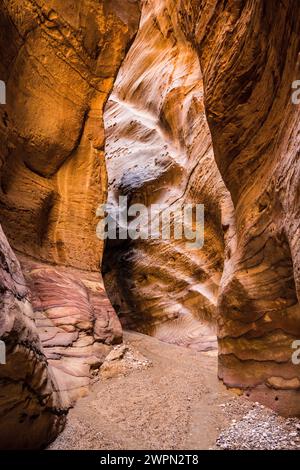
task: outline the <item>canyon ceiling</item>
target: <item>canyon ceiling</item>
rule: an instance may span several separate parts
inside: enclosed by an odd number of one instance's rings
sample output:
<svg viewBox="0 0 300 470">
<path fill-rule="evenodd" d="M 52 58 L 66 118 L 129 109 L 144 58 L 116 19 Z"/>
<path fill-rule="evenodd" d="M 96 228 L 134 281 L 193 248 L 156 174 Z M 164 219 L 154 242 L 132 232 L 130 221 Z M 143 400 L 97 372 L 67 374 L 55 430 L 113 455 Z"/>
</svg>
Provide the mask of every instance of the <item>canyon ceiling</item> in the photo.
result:
<svg viewBox="0 0 300 470">
<path fill-rule="evenodd" d="M 0 105 L 0 139 L 1 299 L 0 336 L 7 348 L 6 364 L 0 365 L 0 448 L 38 448 L 47 444 L 63 429 L 69 407 L 88 390 L 90 381 L 115 343 L 122 342 L 122 327 L 135 329 L 173 343 L 203 351 L 215 350 L 218 336 L 219 377 L 230 388 L 237 389 L 285 415 L 300 415 L 300 367 L 291 362 L 293 340 L 300 340 L 300 188 L 300 108 L 291 101 L 293 81 L 300 78 L 300 4 L 298 0 L 226 0 L 64 0 L 0 0 L 0 79 L 6 83 L 7 105 Z M 96 237 L 97 207 L 107 200 L 114 207 L 120 195 L 127 195 L 132 203 L 178 205 L 197 203 L 205 205 L 205 242 L 202 249 L 190 250 L 182 240 L 107 241 L 105 245 Z"/>
</svg>

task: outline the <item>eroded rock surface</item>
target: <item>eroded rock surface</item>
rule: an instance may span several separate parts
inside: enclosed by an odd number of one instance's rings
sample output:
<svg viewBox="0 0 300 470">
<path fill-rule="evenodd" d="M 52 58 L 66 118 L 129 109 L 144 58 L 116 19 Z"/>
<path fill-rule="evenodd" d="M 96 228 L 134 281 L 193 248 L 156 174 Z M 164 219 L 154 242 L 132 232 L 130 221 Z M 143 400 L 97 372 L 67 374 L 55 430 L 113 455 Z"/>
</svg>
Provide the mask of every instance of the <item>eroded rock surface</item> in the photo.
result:
<svg viewBox="0 0 300 470">
<path fill-rule="evenodd" d="M 80 271 L 67 267 L 55 267 L 22 259 L 23 272 L 32 293 L 31 299 L 36 325 L 45 354 L 56 378 L 60 392 L 66 392 L 67 399 L 71 404 L 80 396 L 86 394 L 93 372 L 98 370 L 110 350 L 110 345 L 122 342 L 122 329 L 119 321 L 106 295 L 103 285 L 97 273 Z"/>
<path fill-rule="evenodd" d="M 284 414 L 299 414 L 299 366 L 292 363 L 292 342 L 300 336 L 299 283 L 299 108 L 292 103 L 292 81 L 299 78 L 300 8 L 298 1 L 288 0 L 275 6 L 273 2 L 183 0 L 179 2 L 144 2 L 139 33 L 123 65 L 107 110 L 107 149 L 111 199 L 115 201 L 119 194 L 128 194 L 131 202 L 153 203 L 159 201 L 170 205 L 175 201 L 204 203 L 206 207 L 206 238 L 203 250 L 191 254 L 177 242 L 166 243 L 145 241 L 120 244 L 109 249 L 105 277 L 107 285 L 120 286 L 121 296 L 116 296 L 114 287 L 111 295 L 114 304 L 131 325 L 169 341 L 197 347 L 201 332 L 193 320 L 217 318 L 219 342 L 219 375 L 229 387 L 246 389 L 248 395 L 263 402 Z M 204 105 L 211 134 L 210 138 L 204 115 Z M 202 73 L 205 96 L 203 105 Z M 215 156 L 211 152 L 211 138 Z"/>
<path fill-rule="evenodd" d="M 2 0 L 0 7 L 0 79 L 6 81 L 7 105 L 0 107 L 0 213 L 4 234 L 0 231 L 1 253 L 1 299 L 0 336 L 7 343 L 7 364 L 0 367 L 0 447 L 39 447 L 53 438 L 63 426 L 67 409 L 76 398 L 86 393 L 92 373 L 100 367 L 113 344 L 122 338 L 121 325 L 104 292 L 99 270 L 104 245 L 96 238 L 96 207 L 107 199 L 107 179 L 104 156 L 103 110 L 112 88 L 113 92 L 106 109 L 107 163 L 109 174 L 109 203 L 116 205 L 119 195 L 128 195 L 130 203 L 158 204 L 179 208 L 188 203 L 205 204 L 205 244 L 202 250 L 190 250 L 183 240 L 147 240 L 107 244 L 103 270 L 106 286 L 124 325 L 156 336 L 160 339 L 200 350 L 214 349 L 216 323 L 219 337 L 219 375 L 227 386 L 245 390 L 247 394 L 284 414 L 299 414 L 300 370 L 292 361 L 292 342 L 300 337 L 299 282 L 299 146 L 299 107 L 291 103 L 292 81 L 299 79 L 300 5 L 298 0 L 252 2 L 248 0 L 154 0 L 141 2 L 142 14 L 138 35 L 132 44 L 140 19 L 139 2 L 132 0 L 65 0 Z M 22 262 L 23 275 L 9 243 Z M 128 54 L 115 83 L 124 55 Z"/>
<path fill-rule="evenodd" d="M 186 34 L 198 52 L 204 77 L 205 105 L 212 137 L 216 162 L 234 203 L 237 237 L 237 247 L 232 253 L 227 253 L 219 298 L 219 375 L 228 386 L 248 389 L 252 396 L 286 414 L 300 414 L 300 368 L 291 362 L 293 341 L 300 337 L 299 276 L 300 209 L 299 200 L 299 178 L 300 118 L 299 107 L 292 103 L 292 81 L 299 79 L 300 25 L 300 3 L 296 0 L 275 3 L 270 1 L 256 2 L 234 0 L 226 2 L 188 1 L 182 0 L 179 15 Z"/>
<path fill-rule="evenodd" d="M 136 2 L 84 1 L 11 1 L 1 2 L 1 78 L 6 82 L 7 94 L 7 105 L 1 109 L 1 142 L 3 146 L 1 180 L 1 217 L 4 230 L 13 248 L 35 257 L 60 264 L 97 271 L 102 252 L 101 244 L 95 235 L 96 217 L 95 211 L 98 204 L 106 199 L 106 173 L 103 153 L 104 141 L 102 110 L 113 84 L 114 79 L 129 42 L 138 27 L 139 10 Z"/>
<path fill-rule="evenodd" d="M 184 35 L 178 21 L 177 1 L 165 0 L 158 2 L 144 2 L 139 32 L 121 68 L 105 112 L 106 138 L 106 151 L 109 182 L 109 201 L 114 207 L 119 203 L 119 196 L 127 196 L 129 204 L 143 203 L 149 208 L 153 204 L 162 204 L 169 208 L 179 209 L 190 203 L 205 204 L 205 245 L 203 249 L 189 248 L 187 239 L 176 240 L 171 230 L 171 239 L 123 241 L 116 243 L 109 240 L 106 248 L 103 268 L 105 283 L 111 299 L 125 326 L 154 335 L 162 340 L 202 350 L 216 349 L 216 338 L 214 329 L 217 313 L 218 288 L 223 270 L 224 250 L 229 243 L 228 228 L 231 217 L 232 203 L 215 163 L 210 136 L 204 109 L 202 76 L 197 54 Z M 163 221 L 162 226 L 166 227 L 167 222 Z M 160 217 L 165 212 L 161 208 Z"/>
<path fill-rule="evenodd" d="M 64 403 L 52 370 L 49 366 L 42 347 L 35 321 L 35 316 L 29 301 L 29 292 L 18 261 L 10 247 L 1 228 L 0 229 L 0 281 L 1 297 L 0 338 L 4 342 L 6 350 L 6 363 L 0 365 L 0 382 L 1 386 L 0 395 L 0 447 L 5 449 L 18 448 L 35 448 L 47 443 L 52 439 L 63 429 L 68 405 Z"/>
<path fill-rule="evenodd" d="M 76 1 L 3 0 L 0 6 L 0 78 L 6 82 L 6 105 L 0 107 L 0 209 L 1 223 L 11 246 L 22 261 L 22 266 L 28 285 L 27 292 L 32 304 L 27 303 L 31 320 L 28 324 L 24 305 L 18 305 L 18 317 L 23 329 L 16 328 L 10 336 L 10 346 L 8 350 L 9 382 L 2 368 L 0 407 L 1 423 L 5 428 L 0 437 L 0 447 L 36 447 L 43 445 L 57 433 L 63 423 L 62 418 L 53 423 L 59 400 L 63 401 L 65 409 L 79 396 L 85 393 L 93 370 L 99 367 L 111 349 L 109 345 L 120 341 L 122 336 L 120 323 L 105 294 L 99 270 L 103 246 L 96 236 L 96 207 L 106 199 L 107 183 L 104 154 L 103 108 L 111 89 L 120 64 L 138 27 L 140 11 L 137 1 Z M 4 298 L 0 322 L 7 324 L 9 311 Z M 15 354 L 15 350 L 24 337 L 28 350 Z M 29 403 L 40 400 L 41 393 L 43 402 L 31 410 Z M 34 355 L 34 363 L 28 360 Z"/>
</svg>

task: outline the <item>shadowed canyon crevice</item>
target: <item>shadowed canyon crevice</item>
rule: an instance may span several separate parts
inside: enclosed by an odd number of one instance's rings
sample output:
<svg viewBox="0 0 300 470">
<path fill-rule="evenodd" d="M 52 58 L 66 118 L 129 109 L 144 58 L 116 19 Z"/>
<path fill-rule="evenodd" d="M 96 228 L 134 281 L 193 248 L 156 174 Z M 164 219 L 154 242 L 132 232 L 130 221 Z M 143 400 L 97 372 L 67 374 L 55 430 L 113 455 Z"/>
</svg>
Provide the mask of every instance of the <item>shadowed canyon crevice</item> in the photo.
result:
<svg viewBox="0 0 300 470">
<path fill-rule="evenodd" d="M 79 0 L 1 0 L 0 5 L 0 79 L 6 83 L 7 104 L 0 106 L 0 179 L 1 257 L 0 274 L 1 294 L 0 339 L 6 343 L 7 363 L 0 365 L 0 448 L 38 448 L 46 445 L 63 429 L 69 407 L 88 392 L 90 382 L 114 344 L 122 342 L 122 328 L 137 330 L 165 341 L 215 355 L 218 347 L 219 376 L 228 387 L 244 391 L 248 395 L 285 415 L 300 415 L 300 366 L 292 363 L 292 342 L 300 338 L 299 284 L 300 280 L 300 241 L 299 177 L 300 121 L 299 106 L 292 103 L 292 82 L 300 78 L 300 4 L 298 0 L 261 0 L 143 0 Z M 107 200 L 115 212 L 119 196 L 127 196 L 130 203 L 157 204 L 178 208 L 190 203 L 205 204 L 205 241 L 202 249 L 190 249 L 182 239 L 107 240 L 105 244 L 96 237 L 96 208 Z"/>
<path fill-rule="evenodd" d="M 247 394 L 286 414 L 299 413 L 299 368 L 291 362 L 292 344 L 300 335 L 299 286 L 299 109 L 291 102 L 291 86 L 299 71 L 299 3 L 285 2 L 277 8 L 270 2 L 253 3 L 240 1 L 228 2 L 180 2 L 165 1 L 160 3 L 144 2 L 139 32 L 121 69 L 106 110 L 107 132 L 106 152 L 112 202 L 120 195 L 130 195 L 130 202 L 155 203 L 162 202 L 170 206 L 174 203 L 196 202 L 205 204 L 205 244 L 201 250 L 188 252 L 183 242 L 143 241 L 109 243 L 104 260 L 104 271 L 108 291 L 125 324 L 156 336 L 161 339 L 201 349 L 209 347 L 199 323 L 204 319 L 217 322 L 219 343 L 219 375 L 229 387 L 247 389 Z M 204 113 L 201 65 L 205 92 L 205 108 L 211 132 L 214 155 Z"/>
</svg>

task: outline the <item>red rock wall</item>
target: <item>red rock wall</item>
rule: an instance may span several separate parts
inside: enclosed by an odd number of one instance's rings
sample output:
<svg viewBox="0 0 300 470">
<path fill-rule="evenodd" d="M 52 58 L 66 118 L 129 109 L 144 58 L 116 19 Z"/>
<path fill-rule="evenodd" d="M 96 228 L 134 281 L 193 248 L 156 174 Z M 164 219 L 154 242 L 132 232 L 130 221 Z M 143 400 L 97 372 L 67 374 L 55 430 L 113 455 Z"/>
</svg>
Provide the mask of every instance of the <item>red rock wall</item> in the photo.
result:
<svg viewBox="0 0 300 470">
<path fill-rule="evenodd" d="M 62 1 L 8 0 L 0 3 L 0 78 L 6 82 L 7 104 L 0 107 L 0 221 L 10 244 L 21 261 L 28 288 L 26 308 L 30 310 L 30 324 L 27 320 L 25 306 L 17 304 L 18 325 L 10 325 L 9 333 L 0 329 L 0 338 L 9 336 L 8 365 L 1 368 L 0 416 L 1 420 L 0 447 L 38 447 L 45 444 L 59 432 L 65 420 L 57 414 L 59 399 L 63 402 L 62 408 L 63 414 L 75 399 L 85 393 L 94 369 L 98 369 L 110 349 L 108 345 L 122 340 L 122 333 L 119 321 L 106 296 L 99 271 L 103 246 L 96 236 L 96 207 L 107 198 L 107 181 L 104 154 L 103 108 L 111 89 L 120 64 L 138 27 L 140 11 L 136 1 Z M 5 299 L 1 313 L 1 321 L 6 325 L 10 311 Z M 19 344 L 25 337 L 26 349 L 20 349 Z M 33 354 L 32 350 L 37 352 L 32 365 L 28 360 Z M 11 250 L 7 258 L 16 260 Z M 25 281 L 18 266 L 19 276 Z M 16 302 L 14 293 L 10 302 Z"/>
<path fill-rule="evenodd" d="M 292 364 L 292 343 L 300 334 L 299 285 L 299 107 L 291 103 L 292 81 L 299 79 L 300 21 L 300 1 L 246 0 L 154 0 L 142 2 L 143 12 L 139 32 L 121 69 L 106 111 L 110 202 L 120 194 L 129 194 L 132 202 L 179 204 L 193 202 L 206 204 L 205 249 L 191 254 L 179 241 L 108 245 L 104 264 L 105 282 L 125 324 L 169 341 L 203 350 L 207 336 L 207 322 L 218 323 L 219 349 L 219 375 L 227 386 L 243 390 L 250 396 L 288 415 L 299 414 L 300 367 Z M 7 83 L 7 105 L 0 107 L 0 220 L 9 242 L 1 232 L 1 302 L 0 335 L 7 343 L 7 365 L 0 367 L 0 447 L 41 447 L 54 437 L 64 425 L 66 410 L 75 398 L 85 393 L 93 370 L 102 363 L 111 343 L 120 341 L 122 333 L 119 321 L 106 296 L 98 272 L 104 246 L 96 237 L 96 207 L 107 198 L 107 179 L 104 157 L 103 111 L 119 69 L 137 31 L 140 13 L 138 3 L 130 0 L 77 1 L 3 0 L 0 5 L 0 79 Z M 8 242 L 21 260 L 23 273 Z"/>
<path fill-rule="evenodd" d="M 219 375 L 228 386 L 249 389 L 249 394 L 285 414 L 300 414 L 300 369 L 291 362 L 293 340 L 300 338 L 299 275 L 299 243 L 300 239 L 299 220 L 299 178 L 300 118 L 299 107 L 292 103 L 292 81 L 299 79 L 300 25 L 300 4 L 297 0 L 252 2 L 238 0 L 203 2 L 182 0 L 179 13 L 184 30 L 199 54 L 204 80 L 206 111 L 211 132 L 216 162 L 234 203 L 237 235 L 237 248 L 226 258 L 219 299 Z"/>
<path fill-rule="evenodd" d="M 107 109 L 107 150 L 111 200 L 120 194 L 129 194 L 133 202 L 172 202 L 172 197 L 183 202 L 203 202 L 206 206 L 206 238 L 204 249 L 192 256 L 177 243 L 155 243 L 147 241 L 110 245 L 105 260 L 105 279 L 113 302 L 130 325 L 169 341 L 199 347 L 200 330 L 193 321 L 205 318 L 218 318 L 219 354 L 219 375 L 229 387 L 245 390 L 248 395 L 263 402 L 284 414 L 299 414 L 300 368 L 292 363 L 292 343 L 300 335 L 299 286 L 299 108 L 292 103 L 292 82 L 299 77 L 300 3 L 292 0 L 275 5 L 273 1 L 186 1 L 144 2 L 139 33 L 122 67 Z M 205 109 L 215 155 L 212 160 L 209 146 L 211 141 L 203 115 Z M 216 283 L 215 293 L 207 300 L 210 287 L 205 291 L 208 279 Z M 205 94 L 204 108 L 202 103 L 202 74 Z"/>
<path fill-rule="evenodd" d="M 7 84 L 7 105 L 2 109 L 1 130 L 1 140 L 3 145 L 0 200 L 2 225 L 13 248 L 39 259 L 89 270 L 98 270 L 102 252 L 102 246 L 95 233 L 97 221 L 95 212 L 98 204 L 106 200 L 106 174 L 103 150 L 104 138 L 102 112 L 116 74 L 129 42 L 138 27 L 139 11 L 136 2 L 128 2 L 124 13 L 124 2 L 96 1 L 46 1 L 24 0 L 3 2 L 1 11 L 0 64 L 1 77 Z"/>
<path fill-rule="evenodd" d="M 35 322 L 35 316 L 29 300 L 30 293 L 27 287 L 18 261 L 11 249 L 1 228 L 0 229 L 0 282 L 1 296 L 0 337 L 6 348 L 6 363 L 0 365 L 0 382 L 1 386 L 0 397 L 0 445 L 1 449 L 22 448 L 36 448 L 50 441 L 63 429 L 68 406 L 59 392 L 57 383 L 53 372 L 49 366 L 43 350 Z"/>
<path fill-rule="evenodd" d="M 105 112 L 107 166 L 109 181 L 109 202 L 115 206 L 120 195 L 127 196 L 130 204 L 141 203 L 149 207 L 153 204 L 162 204 L 178 209 L 189 203 L 205 204 L 205 244 L 203 249 L 190 249 L 186 239 L 176 241 L 172 235 L 171 240 L 141 240 L 116 243 L 109 241 L 106 247 L 103 270 L 105 283 L 111 299 L 125 326 L 151 334 L 162 340 L 202 350 L 217 349 L 214 325 L 217 315 L 218 288 L 223 270 L 224 252 L 228 237 L 227 229 L 231 215 L 232 203 L 215 163 L 209 131 L 204 110 L 202 77 L 197 53 L 183 34 L 178 20 L 177 1 L 165 0 L 158 2 L 144 2 L 139 32 L 121 68 Z"/>
</svg>

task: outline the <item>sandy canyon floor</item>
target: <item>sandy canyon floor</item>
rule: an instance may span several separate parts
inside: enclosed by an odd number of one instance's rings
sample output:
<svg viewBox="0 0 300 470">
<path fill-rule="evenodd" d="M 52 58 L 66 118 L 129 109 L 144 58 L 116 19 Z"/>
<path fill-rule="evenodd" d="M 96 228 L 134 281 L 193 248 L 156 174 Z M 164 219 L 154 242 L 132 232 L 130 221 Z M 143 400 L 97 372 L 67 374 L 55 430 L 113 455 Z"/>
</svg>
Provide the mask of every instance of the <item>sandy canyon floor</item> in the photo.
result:
<svg viewBox="0 0 300 470">
<path fill-rule="evenodd" d="M 49 449 L 123 450 L 142 449 L 146 450 L 183 449 L 189 450 L 202 449 L 300 449 L 300 421 L 296 419 L 283 419 L 265 407 L 229 393 L 217 379 L 217 360 L 215 352 L 201 353 L 180 347 L 163 343 L 153 338 L 138 333 L 126 332 L 124 339 L 126 344 L 146 358 L 151 365 L 138 370 L 122 373 L 118 367 L 96 379 L 89 396 L 80 399 L 69 414 L 67 425 L 63 433 L 50 445 Z"/>
</svg>

